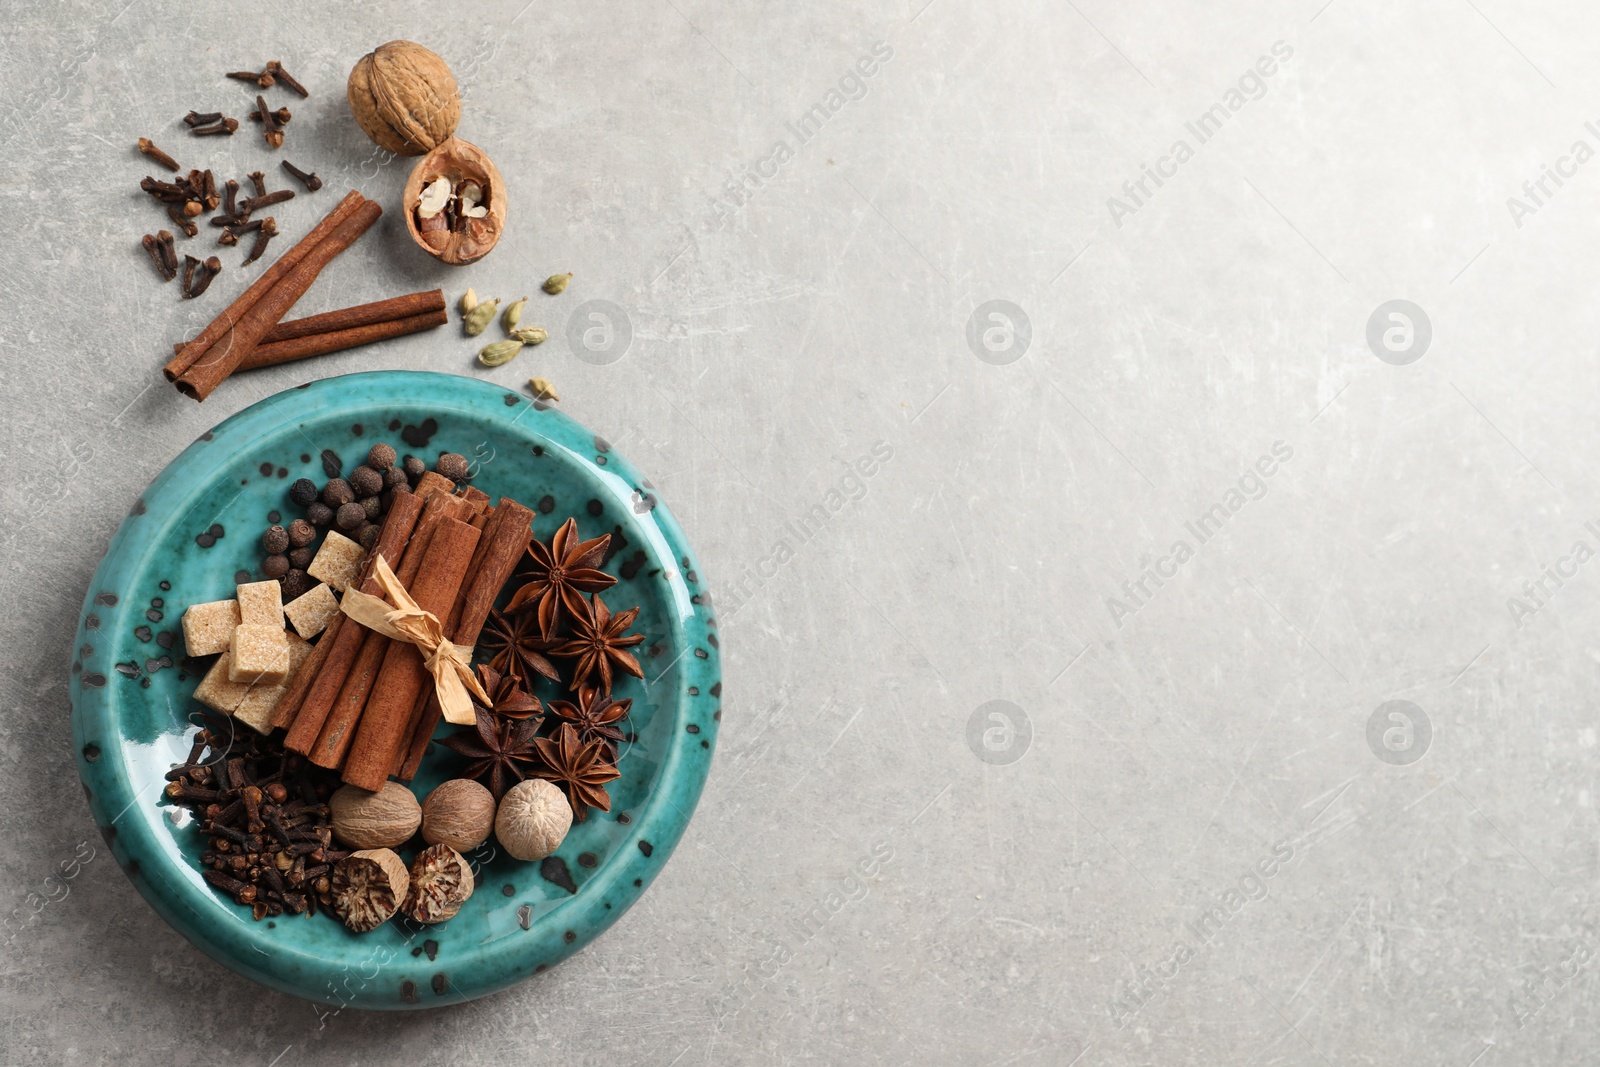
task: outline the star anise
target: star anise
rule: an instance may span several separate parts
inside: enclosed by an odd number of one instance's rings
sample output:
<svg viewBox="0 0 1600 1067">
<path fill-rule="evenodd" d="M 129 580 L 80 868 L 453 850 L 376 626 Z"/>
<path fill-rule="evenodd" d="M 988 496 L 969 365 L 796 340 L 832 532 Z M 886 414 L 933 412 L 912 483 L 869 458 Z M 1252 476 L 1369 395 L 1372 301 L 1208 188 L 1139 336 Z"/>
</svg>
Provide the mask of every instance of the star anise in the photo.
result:
<svg viewBox="0 0 1600 1067">
<path fill-rule="evenodd" d="M 551 651 L 556 642 L 543 639 L 537 631 L 536 622 L 528 615 L 513 616 L 499 611 L 492 611 L 479 637 L 478 647 L 492 655 L 488 666 L 525 686 L 532 681 L 532 675 L 537 674 L 559 682 L 559 676 L 555 667 L 543 653 Z"/>
<path fill-rule="evenodd" d="M 492 715 L 508 719 L 527 719 L 540 715 L 542 708 L 540 701 L 529 693 L 511 676 L 502 674 L 490 665 L 480 664 L 477 668 L 478 678 L 485 692 L 490 695 L 491 705 L 484 707 L 473 700 L 474 707 L 481 707 Z"/>
<path fill-rule="evenodd" d="M 476 732 L 460 731 L 436 742 L 472 760 L 461 776 L 469 778 L 488 778 L 486 783 L 497 800 L 513 785 L 526 779 L 537 766 L 539 756 L 535 736 L 537 722 L 531 719 L 500 721 L 480 707 L 476 707 Z"/>
<path fill-rule="evenodd" d="M 584 821 L 589 806 L 609 812 L 610 800 L 603 783 L 619 778 L 621 773 L 607 760 L 605 747 L 601 741 L 582 742 L 575 727 L 569 723 L 562 723 L 554 738 L 539 738 L 534 741 L 543 766 L 532 771 L 535 777 L 550 780 L 565 792 L 578 822 Z"/>
<path fill-rule="evenodd" d="M 576 521 L 570 517 L 558 530 L 548 546 L 534 539 L 528 550 L 533 563 L 528 580 L 513 596 L 506 609 L 507 614 L 518 613 L 535 606 L 540 633 L 546 640 L 553 636 L 563 610 L 575 617 L 583 613 L 583 592 L 593 593 L 613 585 L 617 579 L 599 569 L 609 543 L 609 534 L 587 541 L 579 542 Z"/>
<path fill-rule="evenodd" d="M 639 614 L 638 607 L 613 615 L 599 596 L 593 594 L 581 614 L 575 614 L 572 628 L 574 637 L 550 650 L 557 656 L 576 657 L 570 689 L 578 690 L 590 682 L 591 675 L 598 674 L 601 688 L 606 694 L 610 693 L 614 673 L 625 672 L 643 679 L 643 672 L 636 658 L 625 649 L 644 641 L 643 635 L 622 636 Z"/>
<path fill-rule="evenodd" d="M 618 758 L 619 745 L 624 736 L 620 724 L 631 708 L 631 699 L 617 701 L 601 693 L 597 687 L 585 686 L 579 690 L 576 702 L 553 700 L 549 703 L 549 711 L 560 719 L 573 724 L 583 742 L 603 741 L 612 763 Z"/>
</svg>

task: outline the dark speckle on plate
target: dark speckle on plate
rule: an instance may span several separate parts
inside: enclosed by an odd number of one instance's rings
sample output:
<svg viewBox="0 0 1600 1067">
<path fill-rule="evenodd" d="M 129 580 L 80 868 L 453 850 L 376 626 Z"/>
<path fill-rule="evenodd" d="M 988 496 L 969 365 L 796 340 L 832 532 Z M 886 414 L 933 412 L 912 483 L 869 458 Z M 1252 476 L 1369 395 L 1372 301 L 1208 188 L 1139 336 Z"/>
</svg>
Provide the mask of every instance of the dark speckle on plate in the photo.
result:
<svg viewBox="0 0 1600 1067">
<path fill-rule="evenodd" d="M 100 688 L 104 687 L 106 683 L 106 679 L 104 675 L 96 673 L 89 673 L 82 676 L 82 684 L 87 688 Z"/>
<path fill-rule="evenodd" d="M 448 977 L 442 973 L 437 973 L 432 978 L 431 983 L 431 987 L 434 993 L 441 996 L 449 992 L 450 984 Z"/>
<path fill-rule="evenodd" d="M 554 855 L 541 860 L 540 871 L 541 877 L 573 894 L 577 893 L 577 886 L 571 875 L 570 869 L 564 859 L 559 856 Z"/>
<path fill-rule="evenodd" d="M 515 895 L 515 888 L 513 884 L 507 883 L 502 888 L 502 894 L 507 897 L 511 897 Z"/>
<path fill-rule="evenodd" d="M 540 499 L 536 505 L 538 511 L 542 514 L 549 514 L 555 509 L 555 501 L 553 496 L 547 494 Z"/>
<path fill-rule="evenodd" d="M 604 512 L 604 505 L 597 499 L 590 499 L 586 504 L 586 510 L 590 516 L 597 517 L 601 516 Z"/>
<path fill-rule="evenodd" d="M 134 629 L 134 635 L 139 641 L 147 643 L 152 640 L 153 633 L 150 627 L 142 625 Z"/>
<path fill-rule="evenodd" d="M 162 580 L 157 587 L 163 591 L 170 591 L 171 587 L 171 582 L 167 580 Z"/>
<path fill-rule="evenodd" d="M 415 448 L 423 448 L 427 446 L 432 436 L 438 431 L 438 422 L 432 418 L 426 418 L 418 425 L 405 425 L 401 431 L 401 437 L 405 444 Z"/>
<path fill-rule="evenodd" d="M 529 905 L 524 905 L 519 906 L 516 913 L 519 924 L 524 931 L 531 929 L 531 909 Z"/>
<path fill-rule="evenodd" d="M 95 603 L 99 605 L 108 606 L 115 606 L 118 602 L 118 598 L 115 593 L 107 592 L 100 592 L 95 598 Z"/>
<path fill-rule="evenodd" d="M 653 846 L 647 841 L 641 839 L 638 843 L 639 850 L 646 858 L 650 857 L 653 851 Z"/>
</svg>

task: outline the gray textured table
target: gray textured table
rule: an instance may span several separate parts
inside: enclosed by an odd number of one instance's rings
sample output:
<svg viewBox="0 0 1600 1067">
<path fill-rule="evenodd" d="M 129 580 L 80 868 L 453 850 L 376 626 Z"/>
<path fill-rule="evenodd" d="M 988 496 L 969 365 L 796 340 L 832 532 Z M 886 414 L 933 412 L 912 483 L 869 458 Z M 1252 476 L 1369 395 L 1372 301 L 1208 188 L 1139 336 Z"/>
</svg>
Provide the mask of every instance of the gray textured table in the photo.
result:
<svg viewBox="0 0 1600 1067">
<path fill-rule="evenodd" d="M 665 3 L 198 7 L 118 0 L 12 10 L 4 34 L 3 495 L 0 913 L 8 916 L 0 1039 L 6 1063 L 835 1063 L 1568 1065 L 1595 1059 L 1596 728 L 1590 691 L 1600 656 L 1593 490 L 1598 131 L 1592 56 L 1600 18 L 1586 5 L 1134 2 L 734 5 Z M 396 1017 L 318 1011 L 235 977 L 173 935 L 103 857 L 35 914 L 46 878 L 95 834 L 74 776 L 64 683 L 75 610 L 108 536 L 144 484 L 208 425 L 306 377 L 382 366 L 480 373 L 513 388 L 535 372 L 652 477 L 696 544 L 721 607 L 727 710 L 713 778 L 684 842 L 644 901 L 578 957 L 522 987 L 464 1009 Z M 578 359 L 554 320 L 550 345 L 486 373 L 453 330 L 238 378 L 198 406 L 157 380 L 162 347 L 212 317 L 239 288 L 234 256 L 210 295 L 187 306 L 154 279 L 135 242 L 159 218 L 137 190 L 140 134 L 237 175 L 276 161 L 248 131 L 191 149 L 178 117 L 246 99 L 220 72 L 280 57 L 308 86 L 282 155 L 393 206 L 409 166 L 378 155 L 348 120 L 342 83 L 358 55 L 394 36 L 431 44 L 463 82 L 463 135 L 490 151 L 512 190 L 510 236 L 470 271 L 434 267 L 389 214 L 301 303 L 310 312 L 433 285 L 517 297 L 554 271 L 575 271 L 569 302 L 611 300 L 632 330 L 620 360 Z M 276 212 L 299 235 L 331 201 L 301 198 Z"/>
</svg>

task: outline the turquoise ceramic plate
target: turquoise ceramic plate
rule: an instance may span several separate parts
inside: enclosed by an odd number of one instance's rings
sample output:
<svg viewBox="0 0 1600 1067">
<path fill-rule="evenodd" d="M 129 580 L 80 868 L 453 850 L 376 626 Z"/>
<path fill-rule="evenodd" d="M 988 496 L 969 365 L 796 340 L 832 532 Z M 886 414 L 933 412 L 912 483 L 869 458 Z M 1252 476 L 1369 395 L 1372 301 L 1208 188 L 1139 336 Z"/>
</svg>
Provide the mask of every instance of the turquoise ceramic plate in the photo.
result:
<svg viewBox="0 0 1600 1067">
<path fill-rule="evenodd" d="M 326 379 L 265 399 L 222 423 L 183 452 L 148 488 L 117 532 L 86 594 L 70 675 L 74 746 L 96 824 L 136 888 L 173 927 L 213 958 L 245 976 L 289 993 L 337 1007 L 400 1009 L 445 1005 L 494 992 L 553 966 L 610 926 L 647 888 L 683 833 L 706 779 L 720 718 L 719 659 L 710 602 L 681 530 L 643 477 L 600 438 L 547 406 L 478 380 L 437 374 L 380 372 Z M 327 914 L 260 921 L 210 888 L 200 877 L 201 836 L 185 814 L 159 801 L 166 770 L 187 757 L 196 679 L 184 673 L 180 619 L 186 605 L 228 596 L 239 572 L 260 567 L 259 537 L 275 509 L 293 515 L 285 490 L 295 477 L 325 480 L 319 453 L 331 448 L 350 471 L 379 440 L 432 461 L 440 451 L 458 452 L 477 462 L 476 484 L 494 497 L 510 496 L 537 510 L 536 537 L 549 538 L 559 520 L 576 515 L 583 537 L 612 532 L 613 605 L 638 605 L 645 682 L 627 678 L 616 695 L 632 698 L 631 739 L 623 748 L 609 814 L 593 810 L 549 861 L 527 864 L 493 853 L 493 840 L 470 858 L 479 865 L 477 890 L 456 918 L 431 928 L 390 923 L 366 935 L 351 934 Z M 449 774 L 458 756 L 435 746 L 414 785 L 420 797 Z"/>
</svg>

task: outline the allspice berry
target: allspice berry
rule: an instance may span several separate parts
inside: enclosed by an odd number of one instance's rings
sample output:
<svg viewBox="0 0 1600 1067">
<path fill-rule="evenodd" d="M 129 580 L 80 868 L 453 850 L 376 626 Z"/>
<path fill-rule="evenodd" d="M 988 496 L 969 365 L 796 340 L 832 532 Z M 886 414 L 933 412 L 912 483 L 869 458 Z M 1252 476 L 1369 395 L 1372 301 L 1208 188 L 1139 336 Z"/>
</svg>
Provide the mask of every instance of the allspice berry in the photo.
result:
<svg viewBox="0 0 1600 1067">
<path fill-rule="evenodd" d="M 284 554 L 272 554 L 263 559 L 262 571 L 266 579 L 278 579 L 284 577 L 291 568 L 289 559 Z"/>
<path fill-rule="evenodd" d="M 384 471 L 383 478 L 385 487 L 389 489 L 410 489 L 409 480 L 404 470 L 397 466 L 392 466 Z"/>
<path fill-rule="evenodd" d="M 573 815 L 570 803 L 558 787 L 543 779 L 528 779 L 509 789 L 501 800 L 495 822 L 495 836 L 508 853 L 519 860 L 529 861 L 546 858 L 560 846 L 571 826 Z"/>
<path fill-rule="evenodd" d="M 354 539 L 364 548 L 370 550 L 377 542 L 381 533 L 381 527 L 378 523 L 366 522 L 357 531 Z"/>
<path fill-rule="evenodd" d="M 381 442 L 372 446 L 367 456 L 367 465 L 380 473 L 388 472 L 395 464 L 397 457 L 396 450 L 389 444 Z"/>
<path fill-rule="evenodd" d="M 341 478 L 335 478 L 327 482 L 322 491 L 321 496 L 323 503 L 331 508 L 336 509 L 356 499 L 354 491 L 348 482 Z"/>
<path fill-rule="evenodd" d="M 437 473 L 457 483 L 466 481 L 470 478 L 468 462 L 463 455 L 452 453 L 441 453 L 435 467 Z"/>
<path fill-rule="evenodd" d="M 355 468 L 352 472 L 348 481 L 357 498 L 370 497 L 381 491 L 383 483 L 382 475 L 369 466 L 362 465 Z"/>
<path fill-rule="evenodd" d="M 357 529 L 368 520 L 365 508 L 361 504 L 351 501 L 339 507 L 335 515 L 335 521 L 340 530 L 352 531 Z"/>
<path fill-rule="evenodd" d="M 306 519 L 315 527 L 326 527 L 332 523 L 334 515 L 333 509 L 320 501 L 316 501 L 307 506 Z"/>
<path fill-rule="evenodd" d="M 318 498 L 318 491 L 316 485 L 310 479 L 300 478 L 290 485 L 288 495 L 292 502 L 301 507 L 307 507 Z"/>
<path fill-rule="evenodd" d="M 286 551 L 289 546 L 289 536 L 287 531 L 282 525 L 272 525 L 267 528 L 262 537 L 262 550 L 270 555 L 280 554 Z"/>
<path fill-rule="evenodd" d="M 295 519 L 287 529 L 288 542 L 291 548 L 300 548 L 310 545 L 317 537 L 315 527 L 308 521 L 304 519 Z"/>
<path fill-rule="evenodd" d="M 376 495 L 371 495 L 358 500 L 357 502 L 364 510 L 365 516 L 368 522 L 376 521 L 383 513 L 380 497 Z"/>
<path fill-rule="evenodd" d="M 280 579 L 281 587 L 281 598 L 286 602 L 296 599 L 312 589 L 318 583 L 310 577 L 305 571 L 297 568 L 292 568 Z"/>
<path fill-rule="evenodd" d="M 411 790 L 399 782 L 389 781 L 378 792 L 370 792 L 347 784 L 333 793 L 329 800 L 333 833 L 338 839 L 354 848 L 391 848 L 402 844 L 412 836 L 420 825 L 422 817 L 421 808 Z"/>
<path fill-rule="evenodd" d="M 421 832 L 423 839 L 430 844 L 446 844 L 460 852 L 470 852 L 487 840 L 495 822 L 496 806 L 492 793 L 478 781 L 470 779 L 452 779 L 444 782 L 428 794 L 421 804 L 422 815 Z"/>
<path fill-rule="evenodd" d="M 286 555 L 291 568 L 305 571 L 313 561 L 315 556 L 314 550 L 309 547 L 294 548 Z"/>
<path fill-rule="evenodd" d="M 421 477 L 427 470 L 425 462 L 419 458 L 408 454 L 403 460 L 403 468 L 410 482 L 414 486 Z"/>
</svg>

